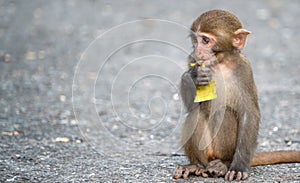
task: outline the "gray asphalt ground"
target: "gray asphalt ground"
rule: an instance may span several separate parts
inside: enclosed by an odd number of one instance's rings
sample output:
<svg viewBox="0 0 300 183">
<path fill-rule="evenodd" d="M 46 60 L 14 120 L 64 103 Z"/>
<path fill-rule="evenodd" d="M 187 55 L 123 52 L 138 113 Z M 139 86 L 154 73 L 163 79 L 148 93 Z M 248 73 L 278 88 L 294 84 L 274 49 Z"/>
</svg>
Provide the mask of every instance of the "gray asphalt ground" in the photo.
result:
<svg viewBox="0 0 300 183">
<path fill-rule="evenodd" d="M 258 147 L 258 151 L 285 150 L 300 150 L 300 53 L 299 49 L 300 35 L 300 1 L 294 0 L 238 1 L 157 1 L 125 1 L 67 0 L 35 1 L 0 0 L 0 182 L 224 182 L 222 178 L 216 179 L 209 179 L 193 176 L 185 180 L 172 180 L 172 172 L 176 164 L 184 164 L 188 163 L 178 144 L 180 127 L 185 117 L 185 113 L 178 94 L 179 79 L 186 66 L 185 60 L 191 49 L 188 37 L 188 28 L 196 17 L 207 10 L 219 8 L 230 11 L 239 17 L 245 28 L 251 31 L 244 53 L 250 59 L 257 85 L 262 116 Z M 279 165 L 255 167 L 251 169 L 250 177 L 246 182 L 300 182 L 300 164 L 284 164 Z"/>
</svg>

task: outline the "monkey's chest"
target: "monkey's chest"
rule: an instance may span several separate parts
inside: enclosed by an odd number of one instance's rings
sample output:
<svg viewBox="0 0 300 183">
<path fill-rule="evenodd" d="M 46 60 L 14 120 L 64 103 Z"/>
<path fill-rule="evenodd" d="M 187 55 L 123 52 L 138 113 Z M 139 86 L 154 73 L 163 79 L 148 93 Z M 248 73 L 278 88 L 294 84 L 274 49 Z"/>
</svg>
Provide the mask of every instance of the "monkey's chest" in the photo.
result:
<svg viewBox="0 0 300 183">
<path fill-rule="evenodd" d="M 231 70 L 226 67 L 222 67 L 224 68 L 220 68 L 219 72 L 217 74 L 213 75 L 213 79 L 215 80 L 216 89 L 216 93 L 217 95 L 216 99 L 210 101 L 213 106 L 218 108 L 222 108 L 227 106 L 230 105 L 230 106 L 234 103 L 240 98 L 239 95 L 240 91 L 238 91 L 239 89 L 239 84 L 238 84 L 236 79 L 233 75 Z"/>
</svg>

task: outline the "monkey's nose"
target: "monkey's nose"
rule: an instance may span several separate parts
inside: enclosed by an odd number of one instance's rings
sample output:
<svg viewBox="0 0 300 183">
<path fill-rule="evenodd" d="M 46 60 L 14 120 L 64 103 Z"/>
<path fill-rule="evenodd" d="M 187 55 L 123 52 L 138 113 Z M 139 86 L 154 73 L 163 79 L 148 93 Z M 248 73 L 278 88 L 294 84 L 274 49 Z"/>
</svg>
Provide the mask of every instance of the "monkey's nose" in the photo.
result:
<svg viewBox="0 0 300 183">
<path fill-rule="evenodd" d="M 201 52 L 197 52 L 195 53 L 196 59 L 197 60 L 203 59 L 203 54 L 202 56 Z"/>
</svg>

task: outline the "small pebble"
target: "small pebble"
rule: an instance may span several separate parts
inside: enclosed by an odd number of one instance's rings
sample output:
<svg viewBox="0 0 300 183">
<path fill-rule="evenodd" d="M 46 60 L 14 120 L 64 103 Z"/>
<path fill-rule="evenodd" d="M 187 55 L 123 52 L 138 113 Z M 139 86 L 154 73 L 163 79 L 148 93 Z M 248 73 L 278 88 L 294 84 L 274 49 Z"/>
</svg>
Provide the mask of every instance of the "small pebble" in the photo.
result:
<svg viewBox="0 0 300 183">
<path fill-rule="evenodd" d="M 70 139 L 66 137 L 57 137 L 55 140 L 55 142 L 70 142 Z"/>
<path fill-rule="evenodd" d="M 77 121 L 73 119 L 73 120 L 70 121 L 70 124 L 75 125 L 77 124 Z"/>
<path fill-rule="evenodd" d="M 14 131 L 13 134 L 13 136 L 18 136 L 19 134 L 19 132 L 18 131 Z"/>
<path fill-rule="evenodd" d="M 89 178 L 93 178 L 96 174 L 94 173 L 92 173 L 88 175 Z"/>
<path fill-rule="evenodd" d="M 8 136 L 12 136 L 14 134 L 11 132 L 2 132 L 2 135 Z"/>
<path fill-rule="evenodd" d="M 78 139 L 74 142 L 79 143 L 83 142 L 79 139 Z"/>
<path fill-rule="evenodd" d="M 66 100 L 66 96 L 62 95 L 60 95 L 60 100 L 61 102 L 65 102 Z"/>
<path fill-rule="evenodd" d="M 19 134 L 19 132 L 18 131 L 8 132 L 4 132 L 6 131 L 2 132 L 2 135 L 9 136 L 18 136 Z"/>
<path fill-rule="evenodd" d="M 146 118 L 146 115 L 143 113 L 141 113 L 140 116 L 142 119 Z"/>
<path fill-rule="evenodd" d="M 4 61 L 6 62 L 10 62 L 11 60 L 11 55 L 9 54 L 5 54 L 4 57 Z"/>
<path fill-rule="evenodd" d="M 25 56 L 25 59 L 31 61 L 36 59 L 36 53 L 32 51 L 28 51 Z"/>
<path fill-rule="evenodd" d="M 173 95 L 173 100 L 178 101 L 179 100 L 179 96 L 177 92 L 176 94 Z"/>
<path fill-rule="evenodd" d="M 14 178 L 6 179 L 7 182 L 14 182 L 16 180 L 14 179 L 18 177 L 16 176 L 12 177 Z"/>
</svg>

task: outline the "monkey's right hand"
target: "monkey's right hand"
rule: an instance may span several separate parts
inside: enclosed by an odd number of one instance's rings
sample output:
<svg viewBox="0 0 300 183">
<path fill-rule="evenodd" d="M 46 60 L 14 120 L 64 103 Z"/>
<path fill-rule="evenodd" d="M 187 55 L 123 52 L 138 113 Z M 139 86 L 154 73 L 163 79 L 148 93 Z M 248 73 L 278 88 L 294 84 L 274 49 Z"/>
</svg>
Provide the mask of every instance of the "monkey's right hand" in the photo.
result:
<svg viewBox="0 0 300 183">
<path fill-rule="evenodd" d="M 212 74 L 211 69 L 207 68 L 208 67 L 203 68 L 199 66 L 194 66 L 196 67 L 193 67 L 191 71 L 191 75 L 196 86 L 205 86 L 209 84 L 211 82 L 212 78 Z"/>
</svg>

